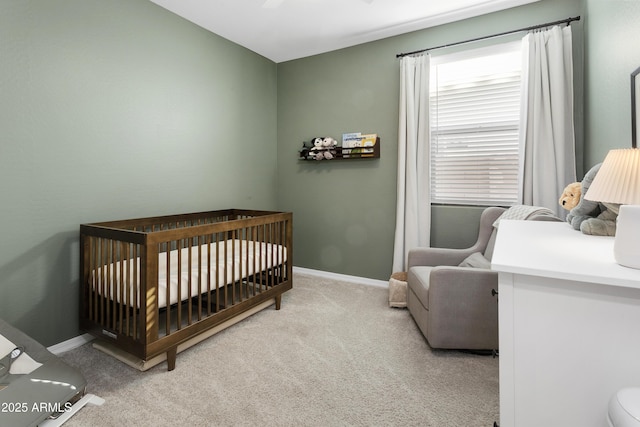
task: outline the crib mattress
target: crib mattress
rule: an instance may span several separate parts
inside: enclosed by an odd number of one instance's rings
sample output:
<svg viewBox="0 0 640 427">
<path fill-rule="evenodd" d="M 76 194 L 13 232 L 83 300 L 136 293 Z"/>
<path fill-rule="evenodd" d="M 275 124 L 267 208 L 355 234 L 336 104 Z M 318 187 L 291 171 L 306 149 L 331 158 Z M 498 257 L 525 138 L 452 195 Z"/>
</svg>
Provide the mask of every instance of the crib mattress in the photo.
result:
<svg viewBox="0 0 640 427">
<path fill-rule="evenodd" d="M 158 307 L 163 308 L 206 292 L 213 291 L 243 279 L 248 279 L 259 273 L 283 264 L 287 261 L 287 252 L 284 246 L 275 244 L 237 239 L 230 239 L 224 241 L 168 251 L 160 253 L 158 259 L 158 276 L 157 289 Z M 90 278 L 93 291 L 101 295 L 107 295 L 111 299 L 130 307 L 135 300 L 136 308 L 140 308 L 140 257 L 110 264 L 94 269 Z"/>
</svg>

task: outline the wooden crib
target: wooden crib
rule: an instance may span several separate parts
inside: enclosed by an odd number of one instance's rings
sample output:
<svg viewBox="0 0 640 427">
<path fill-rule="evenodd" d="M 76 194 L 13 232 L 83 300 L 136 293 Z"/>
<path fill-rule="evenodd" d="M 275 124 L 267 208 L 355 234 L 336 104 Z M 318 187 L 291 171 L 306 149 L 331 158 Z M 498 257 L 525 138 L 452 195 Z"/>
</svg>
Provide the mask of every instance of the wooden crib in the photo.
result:
<svg viewBox="0 0 640 427">
<path fill-rule="evenodd" d="M 100 339 L 98 345 L 105 345 L 101 348 L 142 371 L 166 359 L 169 371 L 174 369 L 177 353 L 222 329 L 275 302 L 276 309 L 280 309 L 282 293 L 292 288 L 292 213 L 231 209 L 225 210 L 87 224 L 80 225 L 81 265 L 80 304 L 80 327 Z"/>
</svg>

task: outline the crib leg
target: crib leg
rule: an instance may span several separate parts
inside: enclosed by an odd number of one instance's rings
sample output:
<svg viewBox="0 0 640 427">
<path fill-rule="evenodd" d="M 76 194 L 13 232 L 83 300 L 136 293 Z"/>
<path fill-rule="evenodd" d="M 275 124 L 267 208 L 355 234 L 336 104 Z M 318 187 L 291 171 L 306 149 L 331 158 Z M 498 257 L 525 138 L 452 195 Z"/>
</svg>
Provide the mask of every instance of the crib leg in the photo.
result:
<svg viewBox="0 0 640 427">
<path fill-rule="evenodd" d="M 281 301 L 282 295 L 277 295 L 275 298 L 275 306 L 276 310 L 280 310 L 281 306 Z"/>
<path fill-rule="evenodd" d="M 167 352 L 167 359 L 168 371 L 171 371 L 175 369 L 176 360 L 177 356 L 177 347 L 171 347 Z"/>
</svg>

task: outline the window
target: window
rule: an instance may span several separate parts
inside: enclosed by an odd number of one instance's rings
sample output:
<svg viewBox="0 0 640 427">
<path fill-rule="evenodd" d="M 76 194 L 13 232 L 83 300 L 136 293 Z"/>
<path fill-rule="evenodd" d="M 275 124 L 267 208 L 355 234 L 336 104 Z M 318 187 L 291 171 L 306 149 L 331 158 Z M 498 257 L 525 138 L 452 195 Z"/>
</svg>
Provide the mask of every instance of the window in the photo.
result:
<svg viewBox="0 0 640 427">
<path fill-rule="evenodd" d="M 431 174 L 431 203 L 475 205 L 512 205 L 518 202 L 519 151 L 518 144 L 520 113 L 521 54 L 519 42 L 473 51 L 432 58 L 430 82 Z"/>
</svg>

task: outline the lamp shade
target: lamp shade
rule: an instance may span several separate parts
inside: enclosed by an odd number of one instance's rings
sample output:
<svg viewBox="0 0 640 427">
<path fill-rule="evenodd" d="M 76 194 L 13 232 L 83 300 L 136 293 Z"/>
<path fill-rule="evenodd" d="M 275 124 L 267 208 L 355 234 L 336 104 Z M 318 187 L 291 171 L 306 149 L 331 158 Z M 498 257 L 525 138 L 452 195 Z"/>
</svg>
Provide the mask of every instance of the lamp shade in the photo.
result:
<svg viewBox="0 0 640 427">
<path fill-rule="evenodd" d="M 605 203 L 627 204 L 640 205 L 640 148 L 630 148 L 628 149 L 616 149 L 609 151 L 604 161 L 584 197 L 584 199 Z"/>
<path fill-rule="evenodd" d="M 640 149 L 636 148 L 618 149 L 609 151 L 606 157 L 584 197 L 586 199 L 603 203 L 620 204 L 614 244 L 614 258 L 618 264 L 640 270 L 640 205 L 640 164 Z"/>
</svg>

